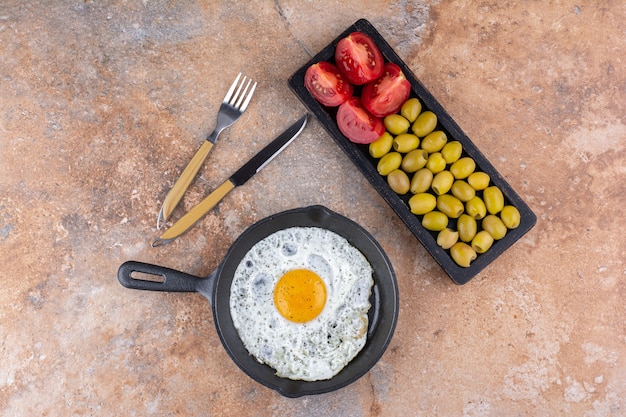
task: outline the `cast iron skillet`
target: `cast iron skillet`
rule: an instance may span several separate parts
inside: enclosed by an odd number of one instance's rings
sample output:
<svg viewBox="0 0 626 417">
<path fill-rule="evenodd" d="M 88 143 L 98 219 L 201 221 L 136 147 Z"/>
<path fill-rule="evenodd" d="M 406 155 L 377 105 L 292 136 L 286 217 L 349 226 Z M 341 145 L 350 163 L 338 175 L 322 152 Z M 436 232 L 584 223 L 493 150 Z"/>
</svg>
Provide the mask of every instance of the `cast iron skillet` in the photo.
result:
<svg viewBox="0 0 626 417">
<path fill-rule="evenodd" d="M 254 224 L 238 237 L 217 269 L 206 278 L 199 277 L 156 265 L 130 261 L 121 265 L 118 272 L 118 278 L 121 284 L 128 288 L 145 290 L 181 292 L 198 292 L 205 296 L 211 305 L 217 332 L 225 349 L 240 369 L 253 379 L 287 397 L 296 397 L 330 392 L 350 384 L 368 372 L 382 356 L 392 337 L 397 322 L 399 303 L 396 278 L 389 259 L 377 242 L 365 229 L 347 218 L 322 206 L 311 206 L 278 213 Z M 369 323 L 366 344 L 360 353 L 339 373 L 330 379 L 321 381 L 298 381 L 276 376 L 272 368 L 255 360 L 248 352 L 241 341 L 233 324 L 229 304 L 231 283 L 236 269 L 243 257 L 255 243 L 276 231 L 295 226 L 325 228 L 343 236 L 367 258 L 374 270 L 374 285 L 370 299 Z M 139 278 L 135 272 L 158 276 L 163 282 L 157 282 Z"/>
</svg>

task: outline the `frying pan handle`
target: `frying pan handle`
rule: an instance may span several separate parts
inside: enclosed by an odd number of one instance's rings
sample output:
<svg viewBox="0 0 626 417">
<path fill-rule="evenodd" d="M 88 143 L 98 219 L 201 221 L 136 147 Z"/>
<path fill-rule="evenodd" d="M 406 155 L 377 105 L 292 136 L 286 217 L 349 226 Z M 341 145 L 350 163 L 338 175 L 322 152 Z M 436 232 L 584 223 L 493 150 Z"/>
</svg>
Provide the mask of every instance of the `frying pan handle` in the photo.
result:
<svg viewBox="0 0 626 417">
<path fill-rule="evenodd" d="M 157 291 L 178 292 L 196 292 L 206 279 L 161 266 L 135 261 L 127 261 L 120 266 L 118 270 L 118 281 L 125 287 L 132 289 Z"/>
</svg>

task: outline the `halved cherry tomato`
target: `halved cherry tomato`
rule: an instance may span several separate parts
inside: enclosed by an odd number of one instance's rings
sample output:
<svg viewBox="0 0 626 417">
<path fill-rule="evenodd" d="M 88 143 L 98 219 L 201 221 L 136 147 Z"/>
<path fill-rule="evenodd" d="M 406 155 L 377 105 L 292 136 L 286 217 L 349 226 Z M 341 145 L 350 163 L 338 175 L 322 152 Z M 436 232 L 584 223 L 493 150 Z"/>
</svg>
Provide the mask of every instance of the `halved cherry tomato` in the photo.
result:
<svg viewBox="0 0 626 417">
<path fill-rule="evenodd" d="M 398 112 L 402 105 L 409 97 L 411 90 L 410 82 L 407 80 L 399 66 L 392 63 L 385 63 L 383 75 L 379 78 L 367 84 L 363 89 L 361 96 L 362 102 L 365 108 L 375 116 L 382 117 Z"/>
<path fill-rule="evenodd" d="M 338 68 L 352 84 L 361 85 L 376 79 L 382 74 L 384 67 L 384 59 L 379 49 L 372 39 L 367 35 L 360 32 L 354 32 L 349 35 L 338 42 L 335 51 L 335 61 Z"/>
<path fill-rule="evenodd" d="M 368 144 L 379 138 L 385 131 L 385 127 L 382 119 L 371 114 L 363 107 L 361 100 L 357 97 L 353 97 L 340 106 L 337 112 L 337 123 L 340 130 L 349 140 L 355 143 Z"/>
<path fill-rule="evenodd" d="M 352 96 L 353 92 L 353 86 L 348 82 L 334 64 L 322 61 L 310 66 L 305 73 L 304 83 L 306 88 L 309 92 L 317 101 L 326 106 L 335 107 L 340 105 Z"/>
</svg>

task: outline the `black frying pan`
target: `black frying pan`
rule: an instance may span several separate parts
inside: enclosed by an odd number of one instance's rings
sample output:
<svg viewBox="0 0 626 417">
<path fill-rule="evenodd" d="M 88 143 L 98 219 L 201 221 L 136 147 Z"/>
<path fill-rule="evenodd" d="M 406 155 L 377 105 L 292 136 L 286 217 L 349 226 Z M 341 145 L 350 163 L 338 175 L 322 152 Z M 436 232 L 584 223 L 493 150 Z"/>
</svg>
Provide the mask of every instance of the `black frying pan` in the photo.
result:
<svg viewBox="0 0 626 417">
<path fill-rule="evenodd" d="M 288 397 L 326 393 L 343 387 L 355 381 L 369 371 L 381 357 L 390 342 L 397 322 L 399 302 L 396 278 L 389 259 L 374 238 L 358 224 L 322 206 L 312 206 L 278 213 L 254 224 L 238 237 L 217 269 L 206 278 L 199 277 L 156 265 L 130 261 L 121 265 L 118 272 L 118 279 L 123 286 L 134 289 L 179 292 L 201 292 L 211 303 L 216 329 L 224 347 L 233 360 L 245 373 L 258 382 Z M 343 236 L 367 258 L 374 270 L 374 285 L 370 300 L 369 323 L 366 344 L 359 354 L 339 373 L 330 379 L 319 381 L 292 380 L 276 376 L 272 368 L 255 360 L 248 352 L 241 341 L 233 324 L 230 313 L 230 288 L 234 273 L 241 260 L 253 245 L 274 232 L 294 226 L 325 228 Z M 161 277 L 163 281 L 158 282 L 141 279 L 134 272 L 144 273 Z"/>
</svg>

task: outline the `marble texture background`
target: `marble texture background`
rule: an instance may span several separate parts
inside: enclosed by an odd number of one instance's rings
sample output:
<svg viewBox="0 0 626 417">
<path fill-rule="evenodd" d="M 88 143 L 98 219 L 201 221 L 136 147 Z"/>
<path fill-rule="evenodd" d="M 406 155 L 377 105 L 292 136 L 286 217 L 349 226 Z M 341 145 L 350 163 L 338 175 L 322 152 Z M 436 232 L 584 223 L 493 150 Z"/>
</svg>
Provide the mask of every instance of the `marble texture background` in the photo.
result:
<svg viewBox="0 0 626 417">
<path fill-rule="evenodd" d="M 5 0 L 0 7 L 0 261 L 4 273 L 0 290 L 0 416 L 468 416 L 626 416 L 626 240 L 624 232 L 626 197 L 626 71 L 624 63 L 626 8 L 620 1 L 355 1 L 123 1 L 64 0 L 56 2 Z M 156 236 L 156 216 L 164 195 L 214 124 L 217 110 L 229 83 L 240 70 L 260 83 L 248 112 L 224 134 L 184 200 L 183 211 L 192 207 L 305 109 L 287 85 L 287 77 L 359 17 L 369 19 L 539 217 L 536 227 L 470 283 L 456 287 L 315 120 L 295 142 L 248 184 L 234 191 L 182 239 L 157 250 L 149 245 Z M 389 255 L 398 276 L 401 306 L 397 330 L 385 355 L 367 375 L 348 387 L 323 395 L 289 400 L 251 380 L 233 364 L 217 337 L 209 304 L 199 294 L 168 294 L 131 291 L 120 286 L 115 276 L 119 264 L 130 259 L 152 262 L 205 277 L 217 266 L 231 244 L 247 226 L 277 211 L 320 203 L 357 221 L 373 234 Z"/>
</svg>

